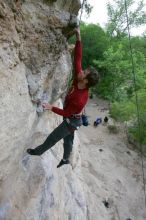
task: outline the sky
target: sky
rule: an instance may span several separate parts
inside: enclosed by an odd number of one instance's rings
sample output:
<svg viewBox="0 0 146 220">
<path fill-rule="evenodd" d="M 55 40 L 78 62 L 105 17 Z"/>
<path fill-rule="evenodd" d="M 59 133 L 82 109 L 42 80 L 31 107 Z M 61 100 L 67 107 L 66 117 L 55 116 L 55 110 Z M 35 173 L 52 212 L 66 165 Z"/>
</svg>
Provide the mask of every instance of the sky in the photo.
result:
<svg viewBox="0 0 146 220">
<path fill-rule="evenodd" d="M 107 24 L 108 18 L 106 5 L 108 1 L 108 0 L 104 0 L 100 0 L 100 2 L 97 0 L 88 0 L 89 3 L 92 7 L 93 5 L 92 13 L 91 11 L 90 17 L 86 18 L 86 17 L 83 13 L 82 18 L 82 20 L 87 23 L 92 23 L 96 24 L 99 23 L 101 27 L 105 27 L 106 22 Z M 131 32 L 132 35 L 141 35 L 145 30 L 146 32 L 146 25 L 142 26 L 140 28 L 132 29 Z M 145 5 L 146 4 L 146 0 L 144 0 Z M 135 0 L 136 3 L 139 0 Z M 112 0 L 109 0 L 110 3 L 111 1 L 112 3 Z"/>
<path fill-rule="evenodd" d="M 98 23 L 102 26 L 104 26 L 107 21 L 107 19 L 108 19 L 106 6 L 107 0 L 100 0 L 100 2 L 97 0 L 88 0 L 89 3 L 92 7 L 93 5 L 92 14 L 91 12 L 90 17 L 86 18 L 83 14 L 82 19 L 84 20 L 88 23 L 96 23 L 94 24 Z"/>
</svg>

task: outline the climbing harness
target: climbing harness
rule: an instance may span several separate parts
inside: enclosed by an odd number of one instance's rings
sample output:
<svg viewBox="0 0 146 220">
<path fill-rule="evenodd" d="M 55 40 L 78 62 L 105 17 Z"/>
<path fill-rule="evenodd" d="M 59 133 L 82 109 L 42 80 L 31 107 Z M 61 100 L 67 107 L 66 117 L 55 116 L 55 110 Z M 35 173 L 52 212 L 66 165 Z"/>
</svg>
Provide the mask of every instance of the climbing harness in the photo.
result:
<svg viewBox="0 0 146 220">
<path fill-rule="evenodd" d="M 126 14 L 127 26 L 129 42 L 130 51 L 131 59 L 132 68 L 133 82 L 135 95 L 136 103 L 137 118 L 138 124 L 139 140 L 139 146 L 141 154 L 142 166 L 142 173 L 143 179 L 144 191 L 145 203 L 145 207 L 146 205 L 146 193 L 145 178 L 144 167 L 144 163 L 143 148 L 141 142 L 141 137 L 140 139 L 141 135 L 140 122 L 140 113 L 138 101 L 138 96 L 136 88 L 136 78 L 134 62 L 132 47 L 131 40 L 130 29 L 128 13 L 127 5 L 127 1 L 126 0 L 124 1 L 125 5 L 125 10 Z"/>
<path fill-rule="evenodd" d="M 79 126 L 72 125 L 70 120 L 71 119 L 67 118 L 64 120 L 66 121 L 68 130 L 72 133 L 74 133 L 74 131 L 79 129 Z"/>
</svg>

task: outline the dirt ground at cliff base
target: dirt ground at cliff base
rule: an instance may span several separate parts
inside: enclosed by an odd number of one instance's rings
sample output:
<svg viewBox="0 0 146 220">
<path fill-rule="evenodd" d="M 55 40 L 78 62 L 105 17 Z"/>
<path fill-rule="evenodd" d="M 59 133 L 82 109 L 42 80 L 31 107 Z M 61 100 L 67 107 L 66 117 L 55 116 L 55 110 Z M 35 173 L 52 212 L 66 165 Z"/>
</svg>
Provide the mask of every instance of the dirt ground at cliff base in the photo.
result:
<svg viewBox="0 0 146 220">
<path fill-rule="evenodd" d="M 96 127 L 92 126 L 97 117 L 103 117 L 108 116 L 108 103 L 95 97 L 94 99 L 89 100 L 86 110 L 90 124 L 88 127 L 81 127 L 79 134 L 81 144 L 80 149 L 82 163 L 83 183 L 87 201 L 87 219 L 92 220 L 125 220 L 129 219 L 134 220 L 146 220 L 146 214 L 144 194 L 144 188 L 142 172 L 141 158 L 138 152 L 134 151 L 128 143 L 124 130 L 124 126 L 116 123 L 110 118 L 110 119 L 107 125 L 102 123 Z M 117 126 L 119 133 L 115 134 L 109 132 L 108 125 L 113 125 L 113 124 Z M 145 172 L 146 174 L 146 159 L 144 159 L 144 164 Z M 105 200 L 108 204 L 106 207 Z"/>
</svg>

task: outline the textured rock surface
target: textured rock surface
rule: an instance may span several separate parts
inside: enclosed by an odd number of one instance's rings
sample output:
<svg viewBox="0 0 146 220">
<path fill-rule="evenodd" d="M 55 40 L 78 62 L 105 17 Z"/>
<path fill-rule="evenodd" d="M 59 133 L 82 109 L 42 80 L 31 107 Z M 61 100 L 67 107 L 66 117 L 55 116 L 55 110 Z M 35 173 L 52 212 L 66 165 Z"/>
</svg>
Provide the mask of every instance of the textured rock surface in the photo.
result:
<svg viewBox="0 0 146 220">
<path fill-rule="evenodd" d="M 86 213 L 86 204 L 83 191 L 80 180 L 81 176 L 80 171 L 80 158 L 77 149 L 73 164 L 73 168 L 69 165 L 58 170 L 56 166 L 62 157 L 62 143 L 57 144 L 54 149 L 46 153 L 41 157 L 31 157 L 25 153 L 28 147 L 33 147 L 41 143 L 46 137 L 49 132 L 59 123 L 61 119 L 52 113 L 36 113 L 42 111 L 40 103 L 44 101 L 55 102 L 65 91 L 67 78 L 71 70 L 71 58 L 67 48 L 67 36 L 76 22 L 76 16 L 81 4 L 78 0 L 60 0 L 56 1 L 42 0 L 19 0 L 11 1 L 7 0 L 1 1 L 0 2 L 0 108 L 0 153 L 0 220 L 23 220 L 72 219 L 77 220 L 85 219 Z M 76 138 L 76 147 L 78 142 Z"/>
<path fill-rule="evenodd" d="M 146 219 L 146 214 L 144 205 L 142 176 L 140 164 L 140 158 L 137 153 L 127 148 L 124 136 L 108 134 L 106 127 L 101 125 L 95 129 L 91 125 L 86 128 L 81 128 L 79 133 L 82 144 L 81 153 L 79 151 L 79 141 L 77 136 L 75 136 L 74 150 L 72 157 L 72 166 L 68 165 L 62 167 L 56 170 L 56 167 L 62 157 L 63 149 L 61 141 L 53 148 L 40 157 L 32 157 L 25 153 L 28 147 L 34 147 L 40 144 L 46 137 L 60 122 L 62 118 L 52 113 L 42 112 L 41 105 L 43 101 L 53 102 L 57 105 L 62 106 L 61 100 L 59 98 L 63 96 L 67 87 L 66 83 L 71 69 L 71 58 L 67 48 L 67 39 L 76 22 L 76 16 L 81 3 L 77 0 L 0 0 L 0 220 L 98 220 L 117 220 L 121 219 L 142 220 Z M 90 102 L 87 112 L 91 113 L 90 121 L 93 121 L 98 114 L 104 116 L 104 112 L 100 112 L 97 108 L 97 102 L 94 108 Z M 106 199 L 109 204 L 108 209 L 103 203 Z M 144 159 L 144 169 L 146 166 L 146 162 Z"/>
</svg>

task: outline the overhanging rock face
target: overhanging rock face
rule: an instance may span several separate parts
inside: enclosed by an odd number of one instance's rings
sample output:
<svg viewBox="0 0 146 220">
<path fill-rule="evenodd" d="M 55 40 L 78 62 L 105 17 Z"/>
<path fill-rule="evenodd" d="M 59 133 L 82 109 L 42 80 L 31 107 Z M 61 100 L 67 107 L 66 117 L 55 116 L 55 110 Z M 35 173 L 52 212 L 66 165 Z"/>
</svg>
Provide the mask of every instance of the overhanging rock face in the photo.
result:
<svg viewBox="0 0 146 220">
<path fill-rule="evenodd" d="M 42 111 L 41 107 L 41 103 L 45 101 L 52 102 L 57 101 L 57 105 L 62 105 L 57 100 L 64 94 L 67 87 L 66 83 L 71 69 L 71 58 L 67 48 L 67 38 L 68 34 L 73 28 L 76 23 L 76 17 L 81 3 L 77 0 L 70 0 L 66 1 L 60 0 L 56 1 L 50 0 L 18 0 L 12 1 L 6 0 L 0 2 L 0 106 L 0 152 L 0 219 L 5 220 L 45 220 L 86 219 L 86 205 L 80 181 L 80 158 L 77 148 L 75 157 L 76 165 L 72 170 L 70 166 L 62 168 L 58 170 L 56 166 L 62 156 L 62 142 L 58 143 L 52 150 L 46 153 L 41 157 L 31 157 L 25 153 L 28 147 L 34 147 L 40 144 L 52 130 L 61 121 L 60 117 L 52 113 L 36 113 Z M 76 149 L 78 145 L 78 141 L 76 139 Z"/>
</svg>

